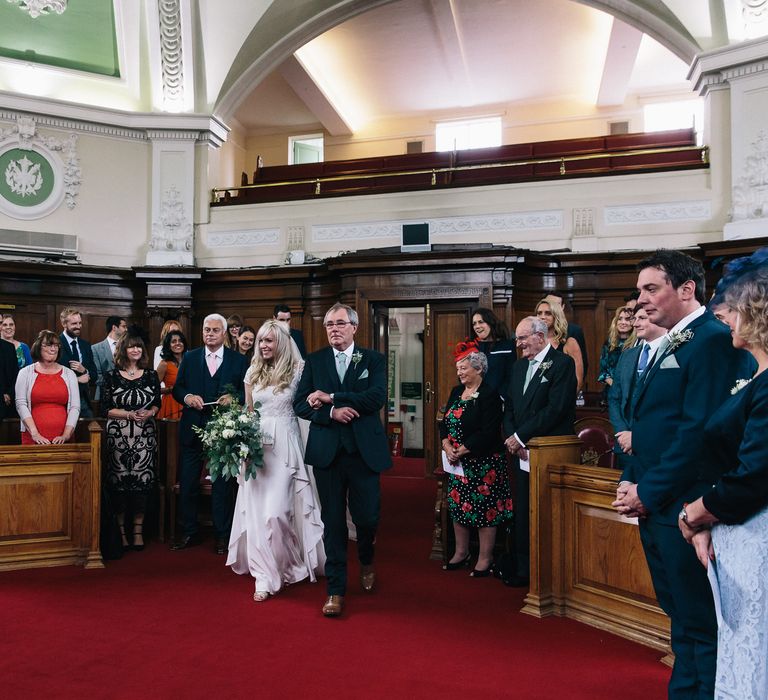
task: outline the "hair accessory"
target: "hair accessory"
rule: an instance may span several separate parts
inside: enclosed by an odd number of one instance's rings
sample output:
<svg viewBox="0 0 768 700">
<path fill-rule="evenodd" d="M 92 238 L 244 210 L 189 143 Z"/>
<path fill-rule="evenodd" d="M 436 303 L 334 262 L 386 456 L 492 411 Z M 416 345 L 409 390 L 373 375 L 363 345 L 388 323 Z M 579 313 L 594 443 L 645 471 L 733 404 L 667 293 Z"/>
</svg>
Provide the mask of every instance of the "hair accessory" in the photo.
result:
<svg viewBox="0 0 768 700">
<path fill-rule="evenodd" d="M 763 266 L 768 260 L 768 247 L 762 247 L 749 256 L 744 256 L 733 260 L 725 265 L 722 278 L 718 282 L 713 295 L 708 305 L 710 309 L 724 303 L 727 289 L 736 281 L 742 279 L 745 275 L 750 273 Z"/>
<path fill-rule="evenodd" d="M 454 354 L 454 360 L 457 362 L 463 359 L 472 353 L 479 352 L 479 349 L 475 341 L 465 339 L 465 341 L 459 342 L 456 346 L 453 352 Z"/>
</svg>

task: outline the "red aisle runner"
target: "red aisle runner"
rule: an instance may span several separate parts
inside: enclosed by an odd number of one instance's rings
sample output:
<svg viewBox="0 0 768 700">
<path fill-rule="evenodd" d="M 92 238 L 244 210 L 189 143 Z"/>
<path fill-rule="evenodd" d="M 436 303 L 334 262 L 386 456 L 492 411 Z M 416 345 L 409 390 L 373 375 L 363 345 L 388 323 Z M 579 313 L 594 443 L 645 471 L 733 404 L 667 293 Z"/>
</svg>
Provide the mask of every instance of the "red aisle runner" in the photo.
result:
<svg viewBox="0 0 768 700">
<path fill-rule="evenodd" d="M 251 578 L 233 574 L 211 550 L 211 542 L 191 550 L 171 553 L 166 546 L 151 542 L 143 553 L 132 552 L 98 572 L 66 567 L 0 573 L 0 687 L 3 698 L 276 698 L 557 698 L 596 700 L 620 697 L 624 700 L 663 698 L 669 670 L 660 664 L 657 652 L 572 621 L 553 618 L 538 620 L 520 613 L 523 591 L 506 588 L 496 579 L 471 579 L 466 571 L 442 572 L 439 562 L 429 560 L 435 482 L 392 477 L 384 479 L 383 520 L 378 542 L 379 591 L 367 597 L 359 591 L 356 566 L 352 568 L 345 616 L 335 621 L 321 617 L 324 584 L 297 584 L 264 603 L 253 603 Z"/>
</svg>

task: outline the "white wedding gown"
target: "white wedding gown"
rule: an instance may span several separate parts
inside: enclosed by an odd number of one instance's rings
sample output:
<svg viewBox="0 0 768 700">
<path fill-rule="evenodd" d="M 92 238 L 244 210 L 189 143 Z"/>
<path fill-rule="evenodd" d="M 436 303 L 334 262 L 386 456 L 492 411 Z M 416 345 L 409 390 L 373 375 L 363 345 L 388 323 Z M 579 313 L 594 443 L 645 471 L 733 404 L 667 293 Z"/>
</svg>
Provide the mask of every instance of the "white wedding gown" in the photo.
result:
<svg viewBox="0 0 768 700">
<path fill-rule="evenodd" d="M 273 394 L 273 388 L 253 389 L 254 404 L 260 403 L 261 429 L 265 438 L 264 451 L 264 463 L 255 476 L 244 481 L 242 470 L 238 480 L 239 488 L 234 513 L 227 563 L 238 574 L 250 573 L 255 578 L 255 590 L 275 594 L 285 585 L 295 583 L 308 578 L 313 582 L 323 573 L 325 555 L 322 541 L 323 527 L 315 484 L 304 461 L 304 451 L 298 421 L 291 406 L 301 372 L 297 372 L 290 386 L 278 394 Z"/>
</svg>

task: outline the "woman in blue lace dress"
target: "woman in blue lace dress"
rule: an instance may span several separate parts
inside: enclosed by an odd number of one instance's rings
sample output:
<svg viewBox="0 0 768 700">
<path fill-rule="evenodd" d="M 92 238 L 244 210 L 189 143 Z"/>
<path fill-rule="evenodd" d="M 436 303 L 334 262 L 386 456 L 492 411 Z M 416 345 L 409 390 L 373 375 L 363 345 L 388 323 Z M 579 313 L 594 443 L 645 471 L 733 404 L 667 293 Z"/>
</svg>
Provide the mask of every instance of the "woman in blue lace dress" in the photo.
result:
<svg viewBox="0 0 768 700">
<path fill-rule="evenodd" d="M 722 614 L 718 624 L 718 648 L 715 697 L 742 700 L 765 700 L 768 696 L 768 543 L 768 374 L 768 285 L 768 249 L 762 249 L 751 257 L 733 262 L 718 288 L 715 300 L 721 295 L 729 309 L 725 318 L 732 330 L 734 346 L 747 349 L 757 361 L 757 371 L 751 380 L 739 380 L 732 390 L 732 395 L 712 417 L 705 428 L 705 438 L 710 459 L 702 467 L 702 477 L 709 484 L 715 484 L 700 499 L 684 506 L 680 514 L 680 528 L 687 540 L 695 545 L 699 560 L 716 575 Z"/>
</svg>

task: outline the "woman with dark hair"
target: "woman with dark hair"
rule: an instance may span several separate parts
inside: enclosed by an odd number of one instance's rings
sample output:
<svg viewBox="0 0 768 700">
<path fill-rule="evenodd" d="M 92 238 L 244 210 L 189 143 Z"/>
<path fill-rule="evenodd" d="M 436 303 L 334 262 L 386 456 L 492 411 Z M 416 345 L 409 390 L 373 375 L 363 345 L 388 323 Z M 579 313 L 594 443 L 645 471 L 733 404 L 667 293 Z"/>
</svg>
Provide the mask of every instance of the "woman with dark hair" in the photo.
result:
<svg viewBox="0 0 768 700">
<path fill-rule="evenodd" d="M 180 322 L 174 319 L 169 319 L 163 324 L 160 335 L 160 345 L 155 347 L 153 359 L 153 366 L 156 370 L 161 360 L 161 355 L 163 343 L 168 333 L 172 331 L 180 331 L 182 330 Z"/>
<path fill-rule="evenodd" d="M 491 309 L 480 307 L 473 312 L 472 319 L 472 328 L 478 351 L 484 353 L 487 359 L 488 367 L 483 380 L 484 384 L 494 389 L 503 397 L 511 377 L 511 368 L 517 358 L 514 336 L 509 333 L 503 321 L 497 318 Z"/>
<path fill-rule="evenodd" d="M 114 497 L 114 503 L 124 549 L 132 548 L 138 551 L 144 549 L 143 526 L 148 499 L 153 489 L 156 476 L 157 444 L 157 431 L 154 419 L 161 406 L 160 384 L 156 370 L 149 369 L 149 359 L 141 330 L 132 326 L 121 338 L 115 350 L 115 369 L 105 375 L 102 392 L 102 408 L 108 420 L 106 425 L 107 467 L 107 485 Z M 128 542 L 125 530 L 126 512 L 132 513 L 132 544 Z"/>
<path fill-rule="evenodd" d="M 703 496 L 683 507 L 679 515 L 679 526 L 685 539 L 695 546 L 698 558 L 718 582 L 721 618 L 718 622 L 718 634 L 715 697 L 760 700 L 768 697 L 768 605 L 768 580 L 764 574 L 768 561 L 768 390 L 768 248 L 762 248 L 752 255 L 732 262 L 717 288 L 713 305 L 726 304 L 725 321 L 731 328 L 734 347 L 746 349 L 758 363 L 755 377 L 738 379 L 728 399 L 711 417 L 705 427 L 703 437 L 707 459 L 700 469 L 702 480 L 707 486 Z"/>
<path fill-rule="evenodd" d="M 175 330 L 169 332 L 166 336 L 161 349 L 161 360 L 157 367 L 158 378 L 161 384 L 162 405 L 157 417 L 163 419 L 180 419 L 183 406 L 172 397 L 172 389 L 175 384 L 180 364 L 187 349 L 187 340 L 181 331 Z"/>
<path fill-rule="evenodd" d="M 454 570 L 470 566 L 469 537 L 471 528 L 478 528 L 479 554 L 472 576 L 485 578 L 490 574 L 497 527 L 511 516 L 512 507 L 507 475 L 506 452 L 501 438 L 502 404 L 498 391 L 487 385 L 484 379 L 488 365 L 486 357 L 473 342 L 459 343 L 454 353 L 459 384 L 452 390 L 440 428 L 446 470 L 449 474 L 448 505 L 456 541 L 454 555 L 444 566 L 444 570 Z"/>
<path fill-rule="evenodd" d="M 237 340 L 237 351 L 246 356 L 246 360 L 250 363 L 254 355 L 254 348 L 256 337 L 256 332 L 254 328 L 248 325 L 244 325 L 240 329 Z"/>
<path fill-rule="evenodd" d="M 21 441 L 23 445 L 42 444 L 62 444 L 72 438 L 80 412 L 80 395 L 76 374 L 69 368 L 58 364 L 60 345 L 59 335 L 49 330 L 42 330 L 31 347 L 32 364 L 26 366 L 20 370 L 15 385 L 16 409 L 20 418 Z"/>
</svg>

